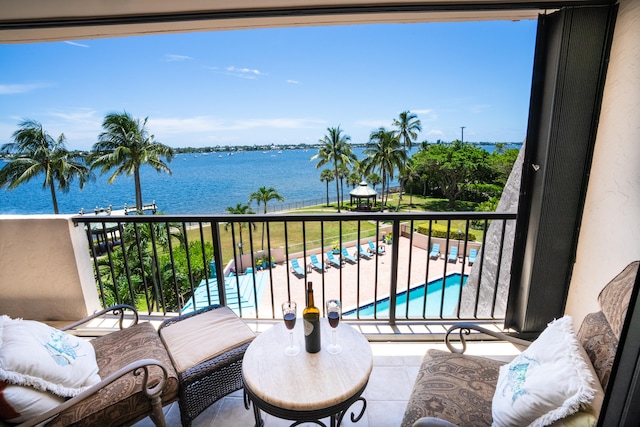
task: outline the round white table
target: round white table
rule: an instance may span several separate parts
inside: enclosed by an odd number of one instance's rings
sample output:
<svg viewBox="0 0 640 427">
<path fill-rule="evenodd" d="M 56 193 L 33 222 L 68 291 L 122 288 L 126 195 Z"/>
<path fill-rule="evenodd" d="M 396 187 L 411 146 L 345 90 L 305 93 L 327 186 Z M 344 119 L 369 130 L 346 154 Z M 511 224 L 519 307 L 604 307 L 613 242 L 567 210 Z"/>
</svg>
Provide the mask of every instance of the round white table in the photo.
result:
<svg viewBox="0 0 640 427">
<path fill-rule="evenodd" d="M 352 422 L 360 421 L 366 409 L 366 400 L 361 396 L 367 384 L 373 365 L 373 358 L 369 343 L 361 333 L 347 324 L 340 323 L 337 329 L 337 343 L 342 346 L 342 352 L 336 355 L 328 353 L 327 348 L 331 338 L 331 330 L 326 318 L 321 319 L 321 337 L 322 347 L 320 352 L 313 354 L 305 352 L 302 318 L 298 318 L 293 333 L 295 342 L 300 348 L 300 352 L 294 356 L 287 356 L 284 351 L 289 342 L 288 331 L 281 322 L 259 335 L 246 350 L 243 361 L 243 375 L 245 395 L 245 406 L 248 410 L 252 403 L 257 427 L 262 427 L 261 410 L 277 417 L 294 421 L 292 427 L 306 421 L 327 427 L 320 419 L 330 417 L 330 427 L 340 426 L 345 414 L 354 403 L 360 401 L 363 407 L 358 415 L 351 413 Z"/>
</svg>

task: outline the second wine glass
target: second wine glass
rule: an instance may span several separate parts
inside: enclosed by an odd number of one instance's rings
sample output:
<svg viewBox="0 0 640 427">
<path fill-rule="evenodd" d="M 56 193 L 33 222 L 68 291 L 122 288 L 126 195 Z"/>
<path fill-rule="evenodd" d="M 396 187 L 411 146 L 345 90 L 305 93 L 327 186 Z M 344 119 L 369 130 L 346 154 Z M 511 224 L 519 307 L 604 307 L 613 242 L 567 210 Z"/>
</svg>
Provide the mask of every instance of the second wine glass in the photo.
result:
<svg viewBox="0 0 640 427">
<path fill-rule="evenodd" d="M 299 346 L 295 345 L 293 341 L 293 329 L 295 326 L 297 315 L 297 306 L 296 302 L 292 301 L 287 301 L 282 304 L 282 309 L 285 326 L 289 331 L 289 346 L 285 348 L 285 354 L 289 356 L 294 356 L 298 354 L 300 350 Z"/>
<path fill-rule="evenodd" d="M 331 344 L 327 347 L 327 351 L 332 354 L 338 354 L 342 352 L 342 348 L 336 341 L 336 328 L 338 327 L 341 315 L 341 304 L 339 300 L 334 299 L 326 301 L 326 306 L 328 322 L 332 329 L 332 335 Z"/>
</svg>

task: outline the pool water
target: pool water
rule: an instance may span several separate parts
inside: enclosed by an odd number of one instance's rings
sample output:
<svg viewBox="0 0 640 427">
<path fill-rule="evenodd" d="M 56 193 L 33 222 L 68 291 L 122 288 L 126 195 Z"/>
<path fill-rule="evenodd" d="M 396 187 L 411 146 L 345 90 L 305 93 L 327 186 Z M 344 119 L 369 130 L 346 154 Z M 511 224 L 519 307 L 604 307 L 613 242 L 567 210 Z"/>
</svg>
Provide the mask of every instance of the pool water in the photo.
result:
<svg viewBox="0 0 640 427">
<path fill-rule="evenodd" d="M 409 318 L 424 317 L 439 317 L 441 304 L 442 304 L 442 316 L 453 316 L 456 309 L 461 290 L 461 284 L 463 288 L 467 281 L 468 275 L 461 276 L 458 272 L 440 279 L 429 282 L 426 288 L 427 293 L 426 300 L 426 311 L 424 306 L 425 290 L 425 286 L 423 285 L 410 290 L 408 294 Z M 374 304 L 372 303 L 361 307 L 357 310 L 353 310 L 343 314 L 344 318 L 356 318 L 357 312 L 361 318 L 374 316 Z M 404 319 L 407 308 L 407 291 L 397 294 L 396 305 L 396 316 Z M 377 301 L 375 305 L 375 310 L 378 316 L 382 318 L 388 317 L 389 313 L 389 298 L 385 298 Z"/>
</svg>

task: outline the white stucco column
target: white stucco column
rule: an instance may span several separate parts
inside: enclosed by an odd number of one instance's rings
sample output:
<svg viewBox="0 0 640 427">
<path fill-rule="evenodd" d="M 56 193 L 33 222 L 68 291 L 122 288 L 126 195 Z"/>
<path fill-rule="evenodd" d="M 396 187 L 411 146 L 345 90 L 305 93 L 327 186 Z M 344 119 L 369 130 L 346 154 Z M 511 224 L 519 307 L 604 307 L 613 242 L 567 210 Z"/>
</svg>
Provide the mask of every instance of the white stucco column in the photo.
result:
<svg viewBox="0 0 640 427">
<path fill-rule="evenodd" d="M 83 226 L 75 226 L 68 215 L 26 215 L 24 216 L 0 216 L 0 313 L 15 317 L 48 321 L 69 321 L 79 319 L 100 308 L 88 246 L 88 241 Z"/>
<path fill-rule="evenodd" d="M 606 80 L 598 130 L 579 238 L 576 259 L 566 308 L 566 312 L 574 317 L 574 324 L 579 325 L 586 314 L 599 310 L 597 299 L 600 290 L 632 261 L 640 259 L 640 2 L 636 0 L 620 0 Z"/>
</svg>

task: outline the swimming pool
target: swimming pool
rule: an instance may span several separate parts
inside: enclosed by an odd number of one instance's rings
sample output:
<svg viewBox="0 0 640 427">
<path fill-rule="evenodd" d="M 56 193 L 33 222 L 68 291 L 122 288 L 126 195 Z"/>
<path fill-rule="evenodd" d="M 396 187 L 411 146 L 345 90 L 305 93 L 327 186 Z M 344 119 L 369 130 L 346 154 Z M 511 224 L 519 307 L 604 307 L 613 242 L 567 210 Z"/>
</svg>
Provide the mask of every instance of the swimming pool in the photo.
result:
<svg viewBox="0 0 640 427">
<path fill-rule="evenodd" d="M 460 285 L 465 286 L 468 275 L 461 276 L 458 272 L 430 282 L 426 288 L 427 292 L 426 301 L 426 311 L 424 306 L 425 290 L 424 284 L 409 291 L 409 304 L 408 318 L 425 317 L 440 317 L 440 307 L 442 302 L 442 315 L 446 317 L 453 315 L 458 303 L 458 299 L 460 294 Z M 374 303 L 371 303 L 354 310 L 342 314 L 344 318 L 356 318 L 356 314 L 359 313 L 360 318 L 374 317 Z M 396 313 L 397 317 L 404 318 L 407 308 L 407 292 L 405 291 L 397 295 L 396 304 Z M 388 317 L 389 311 L 389 298 L 385 298 L 377 301 L 375 305 L 375 310 L 378 316 L 382 318 Z"/>
</svg>

